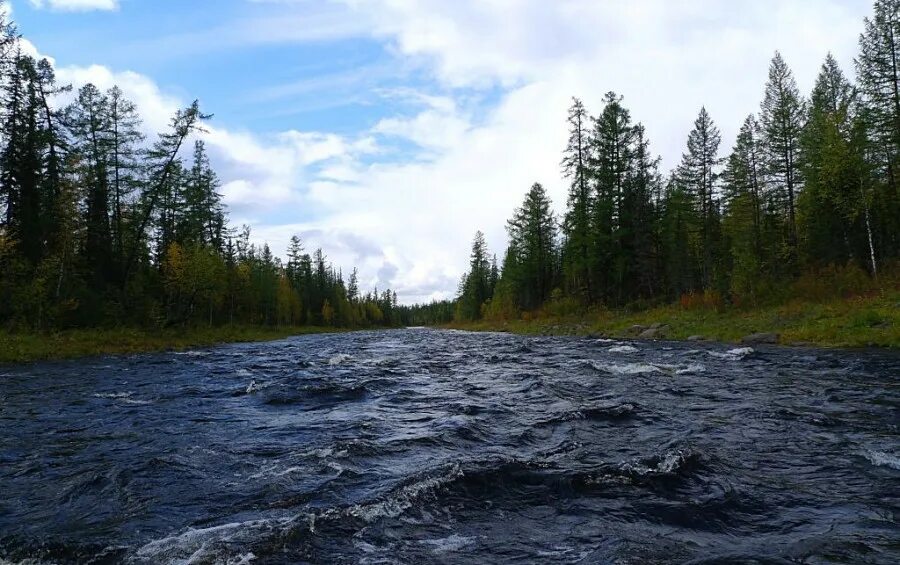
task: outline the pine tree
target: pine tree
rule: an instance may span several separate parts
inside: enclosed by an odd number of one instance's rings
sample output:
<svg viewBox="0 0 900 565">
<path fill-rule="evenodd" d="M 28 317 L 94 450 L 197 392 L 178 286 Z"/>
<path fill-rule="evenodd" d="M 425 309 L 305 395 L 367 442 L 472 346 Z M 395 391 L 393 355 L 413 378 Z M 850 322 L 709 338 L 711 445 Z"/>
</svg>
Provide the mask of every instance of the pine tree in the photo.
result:
<svg viewBox="0 0 900 565">
<path fill-rule="evenodd" d="M 868 255 L 859 248 L 864 239 L 860 219 L 863 215 L 862 196 L 859 183 L 864 171 L 853 143 L 854 129 L 854 90 L 843 74 L 834 58 L 830 54 L 823 65 L 812 94 L 808 119 L 801 138 L 803 175 L 805 180 L 805 189 L 800 199 L 805 252 L 808 262 L 819 264 L 843 264 L 853 257 L 860 259 L 863 266 Z"/>
<path fill-rule="evenodd" d="M 349 280 L 349 284 L 347 288 L 347 298 L 351 304 L 355 304 L 359 298 L 358 275 L 358 271 L 356 267 L 354 267 Z"/>
<path fill-rule="evenodd" d="M 876 174 L 868 199 L 881 219 L 877 230 L 883 255 L 894 257 L 900 256 L 900 188 L 897 183 L 900 172 L 900 0 L 875 0 L 873 17 L 865 19 L 865 29 L 859 40 L 860 53 L 856 63 L 858 80 L 863 100 L 863 112 L 861 116 L 867 131 L 866 139 L 862 139 L 866 160 L 870 163 Z"/>
<path fill-rule="evenodd" d="M 110 279 L 112 248 L 109 207 L 110 201 L 108 167 L 110 160 L 110 133 L 108 99 L 91 83 L 80 88 L 76 101 L 67 110 L 67 121 L 72 139 L 72 150 L 76 152 L 82 165 L 78 173 L 86 191 L 86 228 L 85 257 L 92 270 L 95 285 L 101 286 Z"/>
<path fill-rule="evenodd" d="M 569 126 L 569 138 L 561 164 L 563 174 L 571 183 L 569 191 L 566 215 L 562 226 L 565 236 L 564 262 L 569 287 L 578 293 L 582 293 L 588 302 L 595 300 L 592 279 L 593 265 L 591 222 L 594 197 L 591 190 L 590 165 L 592 161 L 589 124 L 590 118 L 581 100 L 573 97 L 573 103 L 569 110 L 567 121 Z"/>
<path fill-rule="evenodd" d="M 490 261 L 484 234 L 477 230 L 472 247 L 469 270 L 463 277 L 460 283 L 457 313 L 458 318 L 464 320 L 475 320 L 480 318 L 482 306 L 492 297 L 492 290 L 490 286 Z"/>
<path fill-rule="evenodd" d="M 124 266 L 127 242 L 127 218 L 130 214 L 133 203 L 133 195 L 142 180 L 141 175 L 140 146 L 144 140 L 144 135 L 140 132 L 141 121 L 134 103 L 125 98 L 123 92 L 117 87 L 112 87 L 106 94 L 108 102 L 110 133 L 110 165 L 112 192 L 112 220 L 113 244 L 119 277 Z"/>
<path fill-rule="evenodd" d="M 764 157 L 759 124 L 754 116 L 750 115 L 745 120 L 738 134 L 732 153 L 728 158 L 723 176 L 723 195 L 726 213 L 724 229 L 729 238 L 732 269 L 731 291 L 741 299 L 756 300 L 760 292 L 759 285 L 767 258 L 764 252 L 762 231 L 765 189 L 765 178 L 763 170 Z"/>
<path fill-rule="evenodd" d="M 710 288 L 713 278 L 713 271 L 718 242 L 712 236 L 717 230 L 715 210 L 716 185 L 719 174 L 718 169 L 721 163 L 718 153 L 722 136 L 704 107 L 700 112 L 688 137 L 687 150 L 678 169 L 679 182 L 692 202 L 700 224 L 695 228 L 699 235 L 699 254 L 702 258 L 701 269 L 701 285 L 705 288 Z"/>
<path fill-rule="evenodd" d="M 625 265 L 625 296 L 630 299 L 638 297 L 651 297 L 656 294 L 659 283 L 658 246 L 658 221 L 656 208 L 661 197 L 661 187 L 662 183 L 658 169 L 660 158 L 652 156 L 644 125 L 639 124 L 634 128 L 635 134 L 632 157 L 632 163 L 629 174 L 621 222 L 623 233 L 623 251 L 627 261 Z"/>
<path fill-rule="evenodd" d="M 661 245 L 663 269 L 669 298 L 676 299 L 683 295 L 696 289 L 699 269 L 696 253 L 696 226 L 698 222 L 692 197 L 681 185 L 678 175 L 673 174 L 668 181 L 662 205 L 660 223 Z"/>
<path fill-rule="evenodd" d="M 548 299 L 553 288 L 555 276 L 556 234 L 556 224 L 549 199 L 543 187 L 536 182 L 527 194 L 523 203 L 508 223 L 507 229 L 509 236 L 510 248 L 515 255 L 514 268 L 511 264 L 505 267 L 503 275 L 510 278 L 514 289 L 517 307 L 527 310 L 536 309 Z"/>
<path fill-rule="evenodd" d="M 771 64 L 761 111 L 761 121 L 765 135 L 765 144 L 767 151 L 767 173 L 773 184 L 779 198 L 785 203 L 787 222 L 787 239 L 790 267 L 795 269 L 798 250 L 798 235 L 796 217 L 796 199 L 802 183 L 799 167 L 800 157 L 800 137 L 803 127 L 806 109 L 793 75 L 779 52 L 776 52 Z"/>
<path fill-rule="evenodd" d="M 620 223 L 628 175 L 630 169 L 635 131 L 628 111 L 621 104 L 622 98 L 611 91 L 606 95 L 604 111 L 595 120 L 592 140 L 592 177 L 595 183 L 595 196 L 592 226 L 596 271 L 593 278 L 602 289 L 603 296 L 610 302 L 621 302 L 621 291 L 627 257 L 622 255 Z"/>
</svg>

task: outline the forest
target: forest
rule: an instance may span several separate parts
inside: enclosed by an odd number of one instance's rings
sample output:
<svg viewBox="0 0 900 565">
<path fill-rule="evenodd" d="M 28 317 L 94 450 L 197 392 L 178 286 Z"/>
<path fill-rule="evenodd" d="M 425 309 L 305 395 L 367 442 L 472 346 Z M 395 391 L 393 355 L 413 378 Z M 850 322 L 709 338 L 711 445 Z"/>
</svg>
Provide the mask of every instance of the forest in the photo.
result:
<svg viewBox="0 0 900 565">
<path fill-rule="evenodd" d="M 544 187 L 534 183 L 507 224 L 509 244 L 499 266 L 480 231 L 474 238 L 469 269 L 462 279 L 452 317 L 457 321 L 516 319 L 532 312 L 566 314 L 594 307 L 640 309 L 662 304 L 751 309 L 797 297 L 815 300 L 896 285 L 900 250 L 900 69 L 900 1 L 876 0 L 873 15 L 865 20 L 852 78 L 829 53 L 808 96 L 801 92 L 787 62 L 777 51 L 771 61 L 759 111 L 747 116 L 729 153 L 722 150 L 720 130 L 705 108 L 701 108 L 688 136 L 680 165 L 664 175 L 642 124 L 631 115 L 622 96 L 609 92 L 598 115 L 592 115 L 580 99 L 573 99 L 567 118 L 570 134 L 560 166 L 570 185 L 564 216 L 557 218 Z M 432 311 L 441 323 L 451 321 L 445 307 Z"/>
<path fill-rule="evenodd" d="M 73 92 L 70 86 L 57 83 L 51 63 L 24 54 L 14 23 L 0 20 L 0 272 L 0 326 L 8 330 L 33 331 L 120 326 L 152 328 L 228 324 L 348 327 L 391 326 L 401 323 L 396 293 L 390 290 L 362 292 L 354 269 L 346 283 L 343 274 L 332 266 L 321 249 L 308 253 L 299 237 L 292 238 L 285 262 L 274 256 L 268 246 L 250 243 L 250 227 L 230 227 L 217 180 L 201 136 L 207 116 L 196 101 L 173 116 L 168 130 L 146 140 L 137 108 L 117 86 L 103 92 L 90 83 Z"/>
<path fill-rule="evenodd" d="M 897 285 L 900 261 L 900 85 L 900 1 L 875 0 L 873 14 L 866 20 L 851 74 L 828 54 L 811 93 L 803 94 L 782 54 L 774 53 L 758 111 L 747 116 L 730 151 L 725 150 L 713 116 L 701 107 L 686 142 L 680 165 L 664 174 L 643 125 L 631 114 L 623 97 L 610 91 L 596 115 L 574 97 L 566 119 L 570 135 L 562 153 L 561 173 L 570 185 L 565 211 L 558 217 L 543 185 L 535 182 L 507 224 L 508 248 L 497 258 L 479 231 L 455 299 L 408 307 L 400 305 L 395 291 L 360 290 L 356 268 L 345 278 L 320 249 L 308 250 L 296 235 L 284 260 L 250 240 L 250 226 L 232 227 L 202 137 L 207 116 L 197 101 L 173 115 L 168 129 L 147 140 L 137 108 L 118 87 L 103 91 L 88 83 L 77 90 L 57 82 L 51 63 L 24 54 L 14 23 L 0 22 L 0 328 L 23 332 L 112 327 L 160 328 L 227 325 L 359 327 L 437 324 L 585 313 L 598 308 L 637 311 L 667 304 L 691 307 L 754 309 L 796 298 L 817 300 Z"/>
</svg>

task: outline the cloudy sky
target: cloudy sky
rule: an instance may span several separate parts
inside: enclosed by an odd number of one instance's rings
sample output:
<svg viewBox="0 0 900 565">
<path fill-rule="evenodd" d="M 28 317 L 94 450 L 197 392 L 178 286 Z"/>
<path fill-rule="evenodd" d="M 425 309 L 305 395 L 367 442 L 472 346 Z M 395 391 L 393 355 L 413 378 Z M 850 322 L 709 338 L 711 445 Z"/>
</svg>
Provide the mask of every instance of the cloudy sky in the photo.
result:
<svg viewBox="0 0 900 565">
<path fill-rule="evenodd" d="M 869 0 L 332 0 L 12 0 L 13 17 L 36 50 L 54 60 L 61 80 L 77 86 L 90 81 L 105 89 L 117 82 L 140 107 L 149 132 L 161 130 L 175 109 L 199 97 L 204 111 L 216 114 L 206 135 L 234 225 L 251 224 L 255 241 L 266 241 L 281 255 L 291 234 L 300 234 L 309 250 L 322 245 L 330 259 L 346 270 L 357 264 L 364 286 L 393 287 L 406 303 L 451 296 L 464 269 L 473 232 L 482 228 L 493 251 L 503 255 L 505 222 L 532 182 L 543 182 L 561 210 L 567 193 L 558 166 L 566 138 L 565 114 L 572 96 L 582 97 L 591 112 L 599 113 L 602 96 L 611 89 L 623 95 L 634 119 L 643 122 L 666 170 L 676 164 L 695 116 L 704 104 L 723 132 L 723 152 L 729 149 L 742 119 L 759 107 L 770 57 L 780 49 L 804 91 L 809 91 L 822 60 L 830 50 L 850 74 L 863 17 L 871 12 Z"/>
</svg>

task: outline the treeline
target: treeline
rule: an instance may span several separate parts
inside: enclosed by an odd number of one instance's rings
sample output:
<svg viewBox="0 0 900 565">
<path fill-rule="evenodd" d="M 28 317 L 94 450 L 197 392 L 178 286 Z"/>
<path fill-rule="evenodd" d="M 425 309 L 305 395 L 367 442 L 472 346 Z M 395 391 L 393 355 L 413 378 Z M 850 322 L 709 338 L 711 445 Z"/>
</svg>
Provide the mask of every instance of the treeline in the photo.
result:
<svg viewBox="0 0 900 565">
<path fill-rule="evenodd" d="M 499 269 L 489 255 L 482 233 L 476 235 L 469 270 L 461 281 L 455 313 L 456 319 L 509 318 L 544 307 L 558 312 L 575 311 L 592 305 L 641 307 L 666 302 L 753 306 L 787 298 L 800 283 L 810 294 L 830 290 L 811 288 L 821 284 L 864 287 L 883 270 L 895 271 L 900 252 L 900 195 L 897 187 L 900 162 L 900 0 L 877 0 L 860 39 L 854 84 L 831 55 L 825 59 L 810 97 L 803 97 L 787 64 L 777 51 L 772 61 L 759 113 L 745 118 L 731 153 L 722 158 L 720 133 L 711 116 L 702 107 L 689 135 L 680 165 L 665 177 L 660 171 L 660 159 L 653 154 L 644 127 L 633 119 L 620 96 L 609 92 L 599 115 L 592 116 L 577 98 L 568 112 L 569 139 L 562 158 L 562 173 L 571 182 L 565 216 L 556 219 L 544 188 L 535 183 L 507 226 L 509 245 Z"/>
<path fill-rule="evenodd" d="M 117 86 L 104 92 L 89 83 L 75 92 L 57 83 L 51 63 L 24 54 L 13 24 L 0 20 L 0 257 L 0 328 L 29 330 L 122 325 L 158 327 L 187 324 L 319 325 L 357 327 L 400 324 L 400 311 L 394 291 L 361 293 L 355 269 L 346 283 L 320 250 L 306 254 L 298 237 L 293 238 L 286 261 L 274 257 L 267 245 L 250 244 L 248 226 L 237 232 L 229 226 L 217 179 L 200 136 L 206 118 L 196 102 L 175 114 L 169 127 L 151 142 L 145 139 L 138 110 Z"/>
</svg>

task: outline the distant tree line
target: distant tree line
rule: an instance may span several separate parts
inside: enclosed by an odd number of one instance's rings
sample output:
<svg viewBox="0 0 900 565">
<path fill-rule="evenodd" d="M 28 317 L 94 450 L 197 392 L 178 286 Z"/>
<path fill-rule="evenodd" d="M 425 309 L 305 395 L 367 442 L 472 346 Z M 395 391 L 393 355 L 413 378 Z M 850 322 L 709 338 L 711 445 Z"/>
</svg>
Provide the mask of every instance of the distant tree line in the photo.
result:
<svg viewBox="0 0 900 565">
<path fill-rule="evenodd" d="M 455 319 L 508 318 L 546 306 L 561 311 L 595 305 L 618 307 L 676 301 L 747 305 L 782 299 L 793 283 L 829 277 L 833 279 L 875 278 L 884 270 L 896 270 L 900 249 L 900 0 L 876 0 L 859 41 L 855 84 L 849 80 L 831 54 L 825 59 L 810 97 L 803 97 L 786 62 L 777 51 L 772 61 L 759 113 L 745 118 L 731 153 L 721 156 L 721 134 L 706 109 L 702 107 L 688 137 L 680 165 L 665 177 L 660 171 L 660 159 L 652 153 L 643 125 L 635 122 L 620 95 L 607 93 L 601 113 L 593 117 L 577 98 L 568 112 L 569 137 L 560 167 L 570 186 L 565 216 L 556 219 L 544 188 L 535 183 L 508 223 L 509 244 L 500 268 L 492 261 L 481 231 L 475 236 L 469 269 L 462 279 L 455 308 Z"/>
<path fill-rule="evenodd" d="M 320 250 L 306 253 L 299 238 L 293 237 L 286 262 L 274 257 L 268 246 L 251 245 L 249 227 L 237 231 L 229 226 L 217 179 L 200 136 L 206 118 L 196 102 L 175 114 L 168 128 L 150 144 L 141 132 L 141 119 L 134 104 L 116 87 L 103 91 L 89 83 L 70 95 L 71 87 L 57 83 L 51 63 L 24 54 L 12 23 L 0 18 L 0 304 L 0 327 L 29 330 L 118 325 L 158 326 L 237 323 L 273 325 L 317 325 L 359 327 L 401 324 L 396 293 L 389 290 L 362 293 L 354 270 L 346 283 Z M 65 95 L 75 99 L 63 108 L 56 103 Z"/>
</svg>

